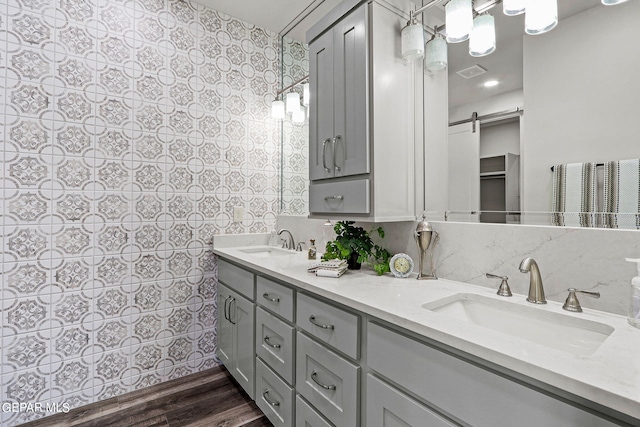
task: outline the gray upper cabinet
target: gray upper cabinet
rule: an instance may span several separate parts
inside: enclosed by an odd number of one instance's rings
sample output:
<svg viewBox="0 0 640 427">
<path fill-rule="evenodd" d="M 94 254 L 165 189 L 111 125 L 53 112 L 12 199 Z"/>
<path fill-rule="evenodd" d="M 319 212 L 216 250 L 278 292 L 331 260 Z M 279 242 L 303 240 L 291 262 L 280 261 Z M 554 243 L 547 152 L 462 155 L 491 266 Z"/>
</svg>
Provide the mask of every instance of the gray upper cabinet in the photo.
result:
<svg viewBox="0 0 640 427">
<path fill-rule="evenodd" d="M 422 75 L 421 64 L 406 64 L 400 58 L 400 29 L 406 22 L 410 5 L 402 0 L 345 0 L 307 32 L 310 58 L 310 179 L 309 202 L 311 216 L 348 218 L 373 221 L 398 221 L 415 219 L 417 209 L 416 202 L 416 167 L 421 164 L 415 160 L 421 156 L 420 133 L 417 129 L 415 117 L 420 117 L 423 105 L 413 93 L 420 93 L 418 76 Z"/>
<path fill-rule="evenodd" d="M 369 147 L 367 143 L 367 96 L 366 61 L 367 43 L 365 21 L 365 6 L 363 5 L 353 11 L 310 45 L 310 63 L 312 102 L 310 113 L 314 117 L 310 122 L 310 176 L 311 180 L 363 174 L 369 173 Z"/>
</svg>

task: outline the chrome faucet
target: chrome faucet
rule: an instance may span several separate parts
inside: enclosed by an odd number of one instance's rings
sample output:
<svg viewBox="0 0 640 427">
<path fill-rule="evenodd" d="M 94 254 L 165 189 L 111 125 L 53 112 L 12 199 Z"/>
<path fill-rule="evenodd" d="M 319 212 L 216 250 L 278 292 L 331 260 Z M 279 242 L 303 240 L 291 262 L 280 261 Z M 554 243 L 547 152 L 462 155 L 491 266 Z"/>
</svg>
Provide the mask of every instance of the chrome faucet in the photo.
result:
<svg viewBox="0 0 640 427">
<path fill-rule="evenodd" d="M 290 231 L 286 229 L 281 229 L 277 232 L 278 236 L 285 232 L 289 234 L 288 243 L 286 240 L 286 247 L 284 243 L 283 242 L 283 247 L 285 247 L 288 249 L 294 250 L 295 248 L 295 242 L 293 237 Z"/>
<path fill-rule="evenodd" d="M 533 258 L 527 257 L 520 262 L 519 270 L 523 273 L 530 273 L 530 284 L 528 296 L 526 300 L 529 302 L 537 304 L 546 304 L 546 300 L 544 292 L 542 279 L 540 273 L 540 271 L 536 262 Z"/>
</svg>

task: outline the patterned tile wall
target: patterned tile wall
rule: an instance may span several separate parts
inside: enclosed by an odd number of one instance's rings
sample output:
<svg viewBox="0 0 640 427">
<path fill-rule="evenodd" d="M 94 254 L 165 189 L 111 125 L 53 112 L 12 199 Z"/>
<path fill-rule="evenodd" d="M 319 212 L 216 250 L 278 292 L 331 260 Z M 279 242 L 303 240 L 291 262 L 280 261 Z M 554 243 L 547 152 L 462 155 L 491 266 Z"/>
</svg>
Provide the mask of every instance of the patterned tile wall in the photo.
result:
<svg viewBox="0 0 640 427">
<path fill-rule="evenodd" d="M 290 215 L 308 215 L 308 191 L 309 179 L 308 140 L 309 134 L 308 119 L 303 123 L 294 123 L 288 118 L 282 122 L 282 151 L 283 155 L 282 174 L 282 213 Z M 283 88 L 309 74 L 308 47 L 302 43 L 285 37 L 282 44 L 283 82 Z M 297 86 L 293 89 L 298 92 L 302 98 L 302 86 Z"/>
<path fill-rule="evenodd" d="M 269 105 L 280 83 L 278 35 L 184 0 L 4 0 L 0 5 L 0 161 L 3 171 L 1 180 L 0 235 L 0 348 L 1 402 L 65 403 L 75 407 L 215 366 L 216 261 L 207 247 L 214 233 L 264 232 L 279 210 L 280 125 L 269 118 Z M 14 425 L 45 414 L 38 412 L 3 412 L 0 425 Z M 232 223 L 234 205 L 245 207 L 243 223 Z"/>
</svg>

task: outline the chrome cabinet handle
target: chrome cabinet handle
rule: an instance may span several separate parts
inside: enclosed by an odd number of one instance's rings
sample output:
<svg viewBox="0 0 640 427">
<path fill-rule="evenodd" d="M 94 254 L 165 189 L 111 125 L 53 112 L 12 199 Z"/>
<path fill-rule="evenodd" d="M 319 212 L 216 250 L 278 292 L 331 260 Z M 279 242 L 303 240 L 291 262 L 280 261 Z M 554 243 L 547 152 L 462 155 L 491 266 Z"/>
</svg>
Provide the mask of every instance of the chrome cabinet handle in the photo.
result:
<svg viewBox="0 0 640 427">
<path fill-rule="evenodd" d="M 268 389 L 264 391 L 262 395 L 263 395 L 263 399 L 270 405 L 274 407 L 279 407 L 281 403 L 276 401 L 276 402 L 269 400 L 269 398 L 267 396 L 269 392 L 269 389 Z"/>
<path fill-rule="evenodd" d="M 228 305 L 229 299 L 232 297 L 228 296 L 229 297 L 225 298 L 224 312 L 224 316 L 226 320 L 230 321 L 229 315 L 227 314 L 228 312 Z"/>
<path fill-rule="evenodd" d="M 233 324 L 235 325 L 237 323 L 232 320 L 231 319 L 231 304 L 236 302 L 234 301 L 236 301 L 234 297 L 230 297 L 229 306 L 229 316 L 228 320 Z"/>
<path fill-rule="evenodd" d="M 268 293 L 264 293 L 263 296 L 263 298 L 271 302 L 278 303 L 280 302 L 280 299 L 277 297 L 270 297 Z"/>
<path fill-rule="evenodd" d="M 269 342 L 270 338 L 268 335 L 264 337 L 263 341 L 269 346 L 275 349 L 280 349 L 281 347 L 281 345 L 279 344 L 272 344 Z"/>
<path fill-rule="evenodd" d="M 323 141 L 322 158 L 323 156 L 323 166 L 326 172 L 329 173 L 332 171 L 327 167 L 326 162 L 326 148 L 327 144 L 331 141 L 331 138 L 328 138 Z"/>
<path fill-rule="evenodd" d="M 328 196 L 324 197 L 324 200 L 328 201 L 329 200 L 344 200 L 344 196 L 342 195 L 335 195 L 333 196 Z"/>
<path fill-rule="evenodd" d="M 334 169 L 337 171 L 341 171 L 341 167 L 337 165 L 336 158 L 337 149 L 338 142 L 342 136 L 338 135 L 332 139 L 333 159 Z"/>
<path fill-rule="evenodd" d="M 309 318 L 309 321 L 316 326 L 320 327 L 320 328 L 329 330 L 333 330 L 335 329 L 334 325 L 327 325 L 319 323 L 315 320 L 315 316 L 313 315 L 312 314 Z"/>
<path fill-rule="evenodd" d="M 332 390 L 330 391 L 336 390 L 336 386 L 334 385 L 328 385 L 324 384 L 317 379 L 317 372 L 315 371 L 312 372 L 311 378 L 316 384 L 323 388 L 327 390 Z"/>
</svg>

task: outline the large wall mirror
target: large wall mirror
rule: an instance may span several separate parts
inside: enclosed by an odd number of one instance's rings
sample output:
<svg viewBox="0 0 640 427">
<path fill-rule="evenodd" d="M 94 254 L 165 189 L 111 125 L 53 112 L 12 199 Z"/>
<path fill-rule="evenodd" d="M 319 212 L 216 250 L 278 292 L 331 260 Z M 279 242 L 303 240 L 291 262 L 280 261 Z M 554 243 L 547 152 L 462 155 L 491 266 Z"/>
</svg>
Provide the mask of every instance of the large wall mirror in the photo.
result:
<svg viewBox="0 0 640 427">
<path fill-rule="evenodd" d="M 501 4 L 490 10 L 495 19 L 497 42 L 495 53 L 482 57 L 470 57 L 468 42 L 448 44 L 448 71 L 425 75 L 425 129 L 426 151 L 425 207 L 437 218 L 486 222 L 640 228 L 638 195 L 640 139 L 636 108 L 640 87 L 640 24 L 640 1 L 634 0 L 615 6 L 603 6 L 600 0 L 558 0 L 559 24 L 550 32 L 534 36 L 524 34 L 524 15 L 504 16 Z M 440 7 L 425 11 L 425 23 L 437 23 L 443 16 Z M 443 176 L 448 176 L 447 185 L 429 185 Z M 628 162 L 606 163 L 634 159 L 636 163 Z M 491 81 L 498 82 L 493 86 L 484 86 Z M 486 2 L 475 1 L 476 7 Z"/>
</svg>

